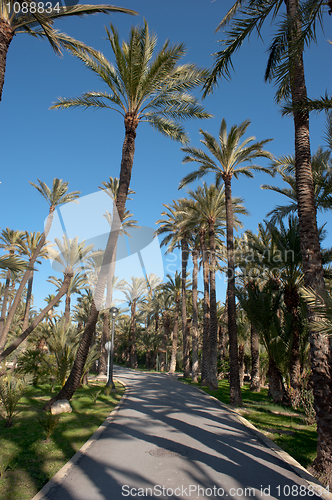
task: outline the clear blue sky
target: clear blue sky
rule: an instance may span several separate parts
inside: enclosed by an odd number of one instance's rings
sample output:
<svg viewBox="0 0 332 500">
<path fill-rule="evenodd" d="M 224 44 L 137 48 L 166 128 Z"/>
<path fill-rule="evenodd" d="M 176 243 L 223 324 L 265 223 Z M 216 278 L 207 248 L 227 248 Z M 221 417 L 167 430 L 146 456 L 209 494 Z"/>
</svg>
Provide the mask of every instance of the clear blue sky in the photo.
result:
<svg viewBox="0 0 332 500">
<path fill-rule="evenodd" d="M 27 35 L 20 34 L 14 37 L 8 53 L 5 82 L 1 106 L 1 159 L 2 165 L 0 177 L 1 229 L 6 228 L 34 231 L 42 231 L 48 208 L 44 200 L 29 183 L 40 179 L 50 185 L 54 176 L 69 182 L 69 190 L 80 190 L 83 197 L 95 193 L 103 180 L 107 180 L 109 176 L 118 177 L 124 131 L 122 117 L 117 113 L 107 110 L 94 111 L 72 110 L 55 111 L 48 109 L 58 96 L 71 97 L 90 90 L 107 90 L 103 83 L 77 60 L 66 53 L 63 58 L 57 57 L 47 42 L 35 39 Z M 71 18 L 57 22 L 57 28 L 101 51 L 112 61 L 110 45 L 105 38 L 104 26 L 111 22 L 118 28 L 121 38 L 127 39 L 130 28 L 146 19 L 151 30 L 156 32 L 160 46 L 168 37 L 171 42 L 184 42 L 188 50 L 184 60 L 209 68 L 213 62 L 212 53 L 219 49 L 218 40 L 223 34 L 214 30 L 234 0 L 167 0 L 120 0 L 116 5 L 134 9 L 140 13 L 135 17 L 123 14 L 99 15 L 78 19 Z M 264 43 L 255 36 L 245 44 L 234 59 L 235 71 L 230 82 L 223 81 L 210 97 L 204 99 L 204 107 L 215 116 L 209 120 L 188 122 L 186 126 L 192 145 L 199 146 L 199 127 L 217 136 L 221 120 L 225 117 L 228 127 L 250 118 L 249 134 L 256 136 L 257 140 L 272 138 L 269 148 L 274 155 L 294 154 L 294 132 L 291 118 L 283 118 L 274 100 L 274 86 L 263 81 L 271 30 L 268 25 L 263 32 Z M 186 194 L 177 189 L 181 178 L 192 169 L 192 164 L 182 165 L 183 154 L 180 150 L 180 145 L 160 135 L 147 124 L 140 124 L 137 132 L 136 149 L 131 186 L 137 193 L 128 206 L 141 225 L 153 228 L 163 209 L 163 204 Z M 233 195 L 244 198 L 250 216 L 243 219 L 246 229 L 256 230 L 257 225 L 274 206 L 284 202 L 281 196 L 260 189 L 261 183 L 278 183 L 266 175 L 258 174 L 253 180 L 242 178 L 233 182 Z M 331 80 L 331 45 L 327 43 L 328 35 L 319 34 L 317 46 L 312 46 L 305 54 L 306 77 L 309 96 L 314 97 L 324 94 Z M 46 294 L 54 292 L 54 286 L 45 282 L 48 275 L 55 274 L 49 263 L 45 263 L 35 280 L 34 293 L 36 306 L 40 307 Z M 324 115 L 311 115 L 311 138 L 312 152 L 324 143 Z M 225 287 L 222 280 L 218 280 L 218 299 L 224 301 Z M 173 261 L 165 261 L 165 274 L 174 268 L 174 259 L 169 258 Z M 328 221 L 326 228 L 329 233 L 330 215 L 325 214 L 319 218 L 320 223 Z M 331 244 L 331 239 L 327 238 L 325 245 Z M 212 176 L 205 181 L 213 182 Z"/>
</svg>

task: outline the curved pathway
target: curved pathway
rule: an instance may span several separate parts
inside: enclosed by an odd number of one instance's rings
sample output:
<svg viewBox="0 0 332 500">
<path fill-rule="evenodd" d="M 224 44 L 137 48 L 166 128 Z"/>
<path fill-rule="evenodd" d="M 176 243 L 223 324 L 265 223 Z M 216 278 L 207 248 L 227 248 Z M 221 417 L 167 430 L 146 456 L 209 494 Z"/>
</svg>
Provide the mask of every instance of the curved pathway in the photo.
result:
<svg viewBox="0 0 332 500">
<path fill-rule="evenodd" d="M 72 460 L 32 500 L 113 500 L 142 498 L 196 499 L 229 497 L 236 500 L 253 499 L 309 499 L 318 498 L 313 494 L 312 487 L 299 475 L 302 471 L 284 461 L 256 435 L 254 431 L 241 423 L 236 414 L 196 389 L 178 382 L 176 377 L 163 374 L 146 373 L 115 367 L 115 377 L 127 385 L 126 395 L 116 412 Z"/>
</svg>

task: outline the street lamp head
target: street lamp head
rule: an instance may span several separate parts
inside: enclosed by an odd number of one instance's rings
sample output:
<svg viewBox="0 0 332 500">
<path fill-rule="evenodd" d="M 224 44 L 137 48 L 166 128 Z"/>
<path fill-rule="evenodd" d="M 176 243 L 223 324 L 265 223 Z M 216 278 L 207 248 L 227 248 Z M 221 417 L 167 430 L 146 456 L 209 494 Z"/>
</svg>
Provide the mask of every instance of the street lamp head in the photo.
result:
<svg viewBox="0 0 332 500">
<path fill-rule="evenodd" d="M 112 317 L 112 319 L 116 319 L 115 318 L 119 311 L 119 309 L 113 306 L 110 310 L 110 313 Z"/>
</svg>

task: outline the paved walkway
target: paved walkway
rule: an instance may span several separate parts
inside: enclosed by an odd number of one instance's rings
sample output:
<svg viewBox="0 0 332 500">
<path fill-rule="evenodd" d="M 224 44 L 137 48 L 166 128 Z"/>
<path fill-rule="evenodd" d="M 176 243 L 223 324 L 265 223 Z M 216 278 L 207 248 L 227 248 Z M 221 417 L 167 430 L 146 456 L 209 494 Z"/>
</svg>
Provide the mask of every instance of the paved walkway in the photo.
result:
<svg viewBox="0 0 332 500">
<path fill-rule="evenodd" d="M 309 499 L 317 498 L 310 489 L 307 482 L 299 476 L 304 472 L 284 461 L 249 428 L 240 422 L 235 413 L 222 406 L 216 401 L 192 387 L 180 383 L 176 378 L 168 375 L 144 373 L 115 367 L 115 377 L 127 385 L 126 395 L 119 408 L 86 446 L 62 470 L 32 500 L 116 500 L 141 497 L 145 498 L 194 499 L 231 497 L 236 500 L 253 499 Z"/>
</svg>

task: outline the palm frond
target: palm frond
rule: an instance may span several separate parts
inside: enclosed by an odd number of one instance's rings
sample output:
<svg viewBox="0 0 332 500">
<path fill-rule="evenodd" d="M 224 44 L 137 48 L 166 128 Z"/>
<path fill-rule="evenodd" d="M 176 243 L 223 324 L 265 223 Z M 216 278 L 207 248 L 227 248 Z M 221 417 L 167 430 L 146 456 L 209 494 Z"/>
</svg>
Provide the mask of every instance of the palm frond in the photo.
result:
<svg viewBox="0 0 332 500">
<path fill-rule="evenodd" d="M 240 48 L 244 41 L 249 38 L 255 29 L 259 36 L 261 28 L 264 22 L 271 12 L 281 4 L 281 0 L 263 0 L 259 2 L 249 2 L 248 6 L 243 8 L 237 9 L 239 16 L 233 19 L 231 28 L 226 33 L 226 38 L 219 42 L 224 49 L 214 54 L 215 62 L 209 77 L 204 85 L 204 97 L 211 92 L 217 81 L 218 77 L 230 78 L 230 71 L 233 67 L 232 61 L 232 57 L 236 51 Z"/>
<path fill-rule="evenodd" d="M 282 107 L 282 115 L 284 116 L 292 114 L 296 111 L 307 111 L 311 112 L 314 111 L 318 112 L 330 110 L 332 109 L 332 97 L 326 93 L 325 96 L 322 96 L 318 99 L 310 99 L 308 98 L 305 102 L 297 104 L 290 104 L 292 103 L 287 104 Z"/>
</svg>

